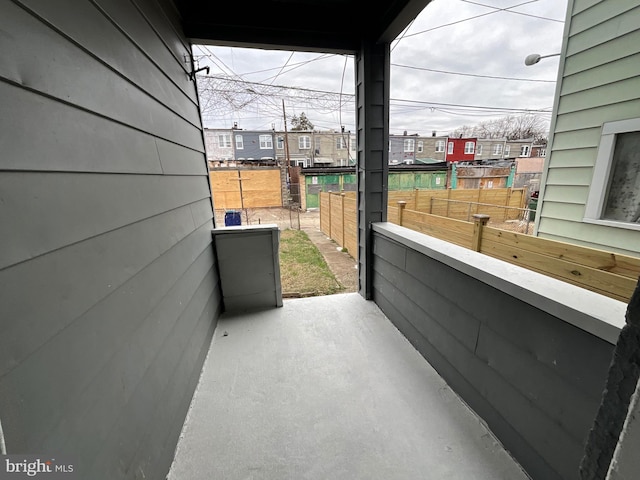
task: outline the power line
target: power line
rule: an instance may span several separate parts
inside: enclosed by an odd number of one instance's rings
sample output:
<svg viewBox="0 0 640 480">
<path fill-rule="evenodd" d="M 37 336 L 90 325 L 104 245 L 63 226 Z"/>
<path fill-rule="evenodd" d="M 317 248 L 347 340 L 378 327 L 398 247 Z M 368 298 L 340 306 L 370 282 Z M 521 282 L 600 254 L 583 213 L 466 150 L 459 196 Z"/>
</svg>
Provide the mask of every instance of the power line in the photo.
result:
<svg viewBox="0 0 640 480">
<path fill-rule="evenodd" d="M 393 66 L 417 70 L 426 71 L 445 74 L 465 76 L 474 77 L 505 80 L 515 81 L 536 82 L 551 83 L 555 83 L 555 80 L 529 79 L 510 77 L 498 76 L 494 76 L 475 74 L 459 72 L 447 71 L 443 70 L 431 69 L 424 67 L 417 67 L 406 65 L 391 63 L 391 66 Z"/>
<path fill-rule="evenodd" d="M 404 35 L 403 39 L 418 35 L 432 31 L 449 26 L 455 25 L 461 23 L 479 18 L 497 13 L 501 11 L 506 11 L 531 3 L 537 2 L 539 0 L 529 0 L 519 4 L 504 8 L 497 8 L 493 11 L 469 17 L 456 21 L 440 25 L 424 30 L 410 34 Z"/>
<path fill-rule="evenodd" d="M 556 22 L 560 23 L 564 23 L 564 20 L 560 20 L 552 18 L 540 16 L 512 10 L 503 10 L 509 13 L 516 14 L 544 20 Z M 497 7 L 469 0 L 459 0 L 463 2 L 480 6 L 493 9 L 499 11 L 504 11 L 498 7 Z"/>
</svg>

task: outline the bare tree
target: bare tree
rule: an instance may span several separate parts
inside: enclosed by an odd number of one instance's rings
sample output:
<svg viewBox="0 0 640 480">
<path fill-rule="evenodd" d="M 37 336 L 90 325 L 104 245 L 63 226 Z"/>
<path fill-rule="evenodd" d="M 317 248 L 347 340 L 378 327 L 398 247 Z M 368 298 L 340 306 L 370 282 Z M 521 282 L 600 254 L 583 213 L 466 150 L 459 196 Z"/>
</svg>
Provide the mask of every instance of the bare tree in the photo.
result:
<svg viewBox="0 0 640 480">
<path fill-rule="evenodd" d="M 525 139 L 532 138 L 534 143 L 546 144 L 547 134 L 546 127 L 546 123 L 543 118 L 538 115 L 531 113 L 520 115 L 519 116 L 509 115 L 493 120 L 485 121 L 473 126 L 463 125 L 450 133 L 450 137 L 466 137 L 487 138 L 491 139 L 504 138 L 510 140 Z"/>
</svg>

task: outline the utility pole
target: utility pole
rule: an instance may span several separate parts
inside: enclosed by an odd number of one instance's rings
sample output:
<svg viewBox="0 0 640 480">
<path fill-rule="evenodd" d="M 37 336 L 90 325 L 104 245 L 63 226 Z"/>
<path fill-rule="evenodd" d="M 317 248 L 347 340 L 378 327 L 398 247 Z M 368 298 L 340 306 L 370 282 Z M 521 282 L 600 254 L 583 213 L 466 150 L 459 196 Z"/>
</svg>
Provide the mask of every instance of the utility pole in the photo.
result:
<svg viewBox="0 0 640 480">
<path fill-rule="evenodd" d="M 285 107 L 284 99 L 282 99 L 282 105 L 284 122 L 285 142 L 285 155 L 287 167 L 287 181 L 289 197 L 288 202 L 291 198 L 291 189 L 290 166 L 290 162 L 289 147 L 288 138 L 287 121 Z"/>
</svg>

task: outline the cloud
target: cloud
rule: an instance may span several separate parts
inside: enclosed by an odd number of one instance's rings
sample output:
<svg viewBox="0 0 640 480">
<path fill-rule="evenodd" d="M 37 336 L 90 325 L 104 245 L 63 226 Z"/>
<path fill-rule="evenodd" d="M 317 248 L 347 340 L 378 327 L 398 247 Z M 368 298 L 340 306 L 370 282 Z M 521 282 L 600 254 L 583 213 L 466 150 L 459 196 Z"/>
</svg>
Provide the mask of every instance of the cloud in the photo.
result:
<svg viewBox="0 0 640 480">
<path fill-rule="evenodd" d="M 559 57 L 552 57 L 530 67 L 524 66 L 524 57 L 531 53 L 559 53 L 564 23 L 548 19 L 564 20 L 567 0 L 533 0 L 514 9 L 517 13 L 495 10 L 522 3 L 514 0 L 433 0 L 392 46 L 390 129 L 392 133 L 413 132 L 427 135 L 433 130 L 445 134 L 461 125 L 470 125 L 511 113 L 508 109 L 552 109 Z M 355 126 L 353 57 L 334 55 L 209 46 L 194 49 L 195 55 L 202 54 L 200 65 L 211 65 L 210 75 L 232 78 L 234 87 L 257 92 L 256 98 L 243 109 L 219 108 L 216 115 L 204 115 L 205 127 L 226 129 L 236 121 L 242 129 L 283 128 L 281 101 L 292 115 L 304 112 L 318 129 L 339 129 L 342 124 L 351 131 Z M 509 78 L 541 80 L 546 82 L 509 80 Z M 486 78 L 468 75 L 479 75 L 504 78 Z M 475 3 L 491 4 L 493 9 Z M 550 120 L 549 112 L 542 117 Z M 340 107 L 340 91 L 343 103 Z"/>
</svg>

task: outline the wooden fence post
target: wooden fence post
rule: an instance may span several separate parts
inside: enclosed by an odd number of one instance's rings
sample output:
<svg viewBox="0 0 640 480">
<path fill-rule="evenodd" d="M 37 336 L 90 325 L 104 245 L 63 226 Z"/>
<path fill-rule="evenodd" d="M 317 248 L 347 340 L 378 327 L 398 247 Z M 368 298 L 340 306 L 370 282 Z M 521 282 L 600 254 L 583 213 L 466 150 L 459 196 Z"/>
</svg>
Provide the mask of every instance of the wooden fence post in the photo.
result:
<svg viewBox="0 0 640 480">
<path fill-rule="evenodd" d="M 332 191 L 330 190 L 328 191 L 329 199 L 328 205 L 329 215 L 329 223 L 328 230 L 329 230 L 328 234 L 329 238 L 333 238 L 332 235 L 332 212 L 331 203 Z"/>
<path fill-rule="evenodd" d="M 485 214 L 473 214 L 474 222 L 474 228 L 473 233 L 472 244 L 471 249 L 479 253 L 481 246 L 483 231 L 484 226 L 489 222 L 490 216 Z"/>
<path fill-rule="evenodd" d="M 403 212 L 406 206 L 407 201 L 398 201 L 398 225 L 402 226 Z"/>
<path fill-rule="evenodd" d="M 415 204 L 414 209 L 416 211 L 420 211 L 418 207 L 419 197 L 419 189 L 417 188 L 415 188 L 414 196 L 414 200 Z"/>
<path fill-rule="evenodd" d="M 341 193 L 341 208 L 342 216 L 341 214 L 342 230 L 342 239 L 341 244 L 340 246 L 344 248 L 345 246 L 345 199 L 346 195 L 343 191 L 343 193 Z"/>
</svg>

